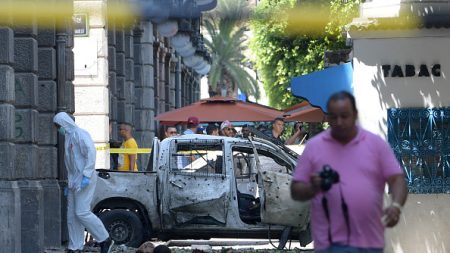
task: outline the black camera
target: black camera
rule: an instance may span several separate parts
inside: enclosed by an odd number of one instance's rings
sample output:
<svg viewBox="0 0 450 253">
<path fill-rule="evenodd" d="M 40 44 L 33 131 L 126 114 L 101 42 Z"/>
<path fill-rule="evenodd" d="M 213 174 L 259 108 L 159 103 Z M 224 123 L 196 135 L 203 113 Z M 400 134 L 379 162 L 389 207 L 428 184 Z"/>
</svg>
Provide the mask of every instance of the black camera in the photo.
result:
<svg viewBox="0 0 450 253">
<path fill-rule="evenodd" d="M 322 170 L 319 175 L 321 179 L 321 184 L 320 186 L 322 191 L 326 192 L 330 190 L 333 184 L 338 183 L 339 181 L 339 175 L 336 171 L 332 169 L 330 165 L 324 165 Z"/>
</svg>

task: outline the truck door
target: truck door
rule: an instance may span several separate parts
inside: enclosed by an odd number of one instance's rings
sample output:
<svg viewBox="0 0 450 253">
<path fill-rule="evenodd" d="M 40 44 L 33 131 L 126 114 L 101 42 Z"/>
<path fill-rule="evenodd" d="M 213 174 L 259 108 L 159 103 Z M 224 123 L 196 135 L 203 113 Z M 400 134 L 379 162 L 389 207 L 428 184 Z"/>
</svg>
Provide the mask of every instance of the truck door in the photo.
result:
<svg viewBox="0 0 450 253">
<path fill-rule="evenodd" d="M 307 226 L 309 219 L 309 202 L 300 202 L 292 200 L 290 193 L 291 174 L 294 168 L 293 161 L 282 155 L 277 150 L 261 146 L 256 146 L 258 165 L 258 186 L 261 200 L 261 220 L 263 223 L 283 225 L 304 228 Z"/>
<path fill-rule="evenodd" d="M 158 138 L 156 136 L 153 140 L 151 153 L 150 154 L 149 160 L 146 171 L 156 171 L 156 168 L 158 168 L 158 160 L 159 156 L 160 142 Z"/>
<path fill-rule="evenodd" d="M 171 218 L 163 220 L 164 224 L 172 223 L 172 226 L 183 226 L 191 224 L 204 224 L 225 226 L 230 192 L 230 181 L 231 175 L 227 175 L 224 156 L 224 144 L 219 140 L 185 140 L 180 139 L 172 142 L 170 154 L 169 168 L 167 178 L 164 195 L 166 200 L 163 205 L 164 216 Z"/>
</svg>

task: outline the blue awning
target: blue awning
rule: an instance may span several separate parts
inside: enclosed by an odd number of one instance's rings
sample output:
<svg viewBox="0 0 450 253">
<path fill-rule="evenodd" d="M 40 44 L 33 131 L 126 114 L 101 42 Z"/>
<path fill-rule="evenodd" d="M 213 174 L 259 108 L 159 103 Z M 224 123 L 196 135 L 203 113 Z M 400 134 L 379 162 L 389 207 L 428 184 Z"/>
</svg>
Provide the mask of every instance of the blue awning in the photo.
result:
<svg viewBox="0 0 450 253">
<path fill-rule="evenodd" d="M 328 98 L 334 93 L 340 91 L 347 91 L 352 93 L 352 83 L 353 71 L 351 63 L 346 63 L 334 67 L 330 67 L 326 69 L 301 76 L 294 77 L 291 82 L 291 91 L 294 96 L 303 98 L 309 101 L 311 105 L 319 107 L 325 112 L 327 112 L 326 105 Z"/>
</svg>

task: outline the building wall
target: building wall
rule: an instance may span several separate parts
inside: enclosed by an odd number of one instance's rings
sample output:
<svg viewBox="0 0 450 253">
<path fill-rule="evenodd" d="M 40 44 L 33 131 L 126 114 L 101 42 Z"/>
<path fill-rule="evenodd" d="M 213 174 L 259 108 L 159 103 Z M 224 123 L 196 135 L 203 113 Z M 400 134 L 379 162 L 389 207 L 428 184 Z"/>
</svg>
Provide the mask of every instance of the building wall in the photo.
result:
<svg viewBox="0 0 450 253">
<path fill-rule="evenodd" d="M 447 76 L 450 72 L 450 50 L 448 46 L 450 42 L 450 32 L 444 29 L 426 29 L 413 31 L 386 31 L 352 32 L 354 76 L 353 86 L 359 113 L 359 121 L 361 125 L 387 139 L 387 109 L 415 107 L 423 108 L 432 107 L 448 107 L 450 103 L 450 87 Z M 448 194 L 410 194 L 406 203 L 400 223 L 393 229 L 387 229 L 386 236 L 386 253 L 411 253 L 434 252 L 439 253 L 450 252 L 450 243 L 448 239 L 450 228 L 447 216 L 450 212 L 449 199 Z M 421 77 L 416 76 L 406 77 L 385 77 L 381 65 L 390 65 L 392 70 L 394 65 L 401 66 L 404 75 L 406 64 L 414 65 L 417 72 L 420 65 L 425 64 L 428 68 L 435 64 L 440 64 L 441 76 Z"/>
<path fill-rule="evenodd" d="M 75 114 L 77 123 L 91 134 L 98 149 L 97 154 L 96 169 L 109 169 L 109 149 L 104 149 L 108 144 L 109 140 L 122 141 L 118 133 L 118 125 L 123 122 L 133 125 L 133 136 L 136 140 L 140 148 L 150 148 L 154 137 L 158 135 L 159 124 L 154 119 L 157 114 L 188 104 L 198 100 L 199 87 L 194 87 L 199 78 L 183 66 L 178 66 L 181 61 L 170 46 L 170 40 L 159 35 L 155 24 L 149 21 L 142 21 L 127 25 L 113 19 L 107 20 L 106 15 L 108 7 L 105 0 L 96 1 L 75 1 L 75 12 L 88 14 L 89 35 L 85 37 L 76 37 L 74 50 L 75 56 Z M 149 154 L 138 154 L 138 166 L 141 170 L 145 169 L 148 162 Z M 184 83 L 181 77 L 182 70 L 187 75 Z M 112 126 L 112 134 L 109 133 L 109 121 Z"/>
<path fill-rule="evenodd" d="M 106 24 L 106 17 L 102 15 L 106 10 L 106 0 L 99 0 L 97 1 L 74 1 L 74 7 L 76 14 L 88 14 L 88 36 L 75 37 L 75 43 L 73 51 L 75 56 L 75 64 L 74 68 L 75 74 L 74 86 L 75 92 L 75 113 L 76 123 L 82 128 L 88 131 L 93 139 L 96 147 L 105 147 L 109 141 L 109 101 L 108 78 L 108 46 Z M 96 169 L 102 169 L 109 168 L 109 154 L 107 149 L 103 148 L 98 148 L 96 156 Z"/>
<path fill-rule="evenodd" d="M 450 252 L 450 243 L 448 239 L 450 235 L 450 221 L 448 217 L 450 214 L 450 209 L 448 204 L 450 200 L 450 194 L 410 194 L 404 207 L 402 215 L 398 225 L 392 229 L 387 229 L 385 234 L 386 244 L 385 253 L 446 253 Z"/>
<path fill-rule="evenodd" d="M 450 48 L 446 45 L 450 44 L 450 32 L 439 29 L 434 30 L 430 29 L 422 32 L 417 31 L 409 34 L 391 34 L 372 31 L 369 38 L 367 34 L 352 34 L 354 54 L 353 63 L 354 68 L 353 85 L 359 111 L 359 119 L 362 126 L 386 138 L 387 130 L 387 108 L 428 107 L 448 107 L 450 103 L 450 86 L 447 76 L 450 72 Z M 440 64 L 441 76 L 420 77 L 416 75 L 411 77 L 385 77 L 381 65 L 390 65 L 392 70 L 395 65 L 401 66 L 404 75 L 406 64 L 415 66 L 415 71 L 419 72 L 420 65 L 425 64 L 428 69 L 435 64 Z"/>
<path fill-rule="evenodd" d="M 154 32 L 154 24 L 147 21 L 139 22 L 130 28 L 105 20 L 106 0 L 84 1 L 60 0 L 66 2 L 70 13 L 75 5 L 75 13 L 88 13 L 89 36 L 73 38 L 72 19 L 70 15 L 53 19 L 46 17 L 44 22 L 31 12 L 28 17 L 15 17 L 16 13 L 2 16 L 0 27 L 0 229 L 0 252 L 17 253 L 43 252 L 47 248 L 59 247 L 67 241 L 66 204 L 61 189 L 66 185 L 67 175 L 64 163 L 64 136 L 58 135 L 52 120 L 56 113 L 62 111 L 75 114 L 77 124 L 89 131 L 98 147 L 108 144 L 108 118 L 115 124 L 112 137 L 117 139 L 117 122 L 127 122 L 135 125 L 135 136 L 141 147 L 149 147 L 158 125 L 154 120 L 156 110 L 154 80 L 164 80 L 161 85 L 168 90 L 166 97 L 157 97 L 164 106 L 161 112 L 194 102 L 198 97 L 185 95 L 198 93 L 198 88 L 192 85 L 198 79 L 191 70 L 180 65 L 180 58 L 172 53 L 167 39 L 155 40 L 159 35 Z M 153 69 L 161 63 L 153 59 L 154 48 L 162 48 L 166 66 L 163 79 Z M 97 153 L 97 168 L 109 168 L 108 153 L 100 149 Z M 141 168 L 145 167 L 148 154 L 140 157 Z M 40 3 L 30 1 L 30 10 L 36 9 L 31 5 Z M 185 85 L 183 80 L 191 81 Z"/>
<path fill-rule="evenodd" d="M 70 17 L 63 20 L 47 20 L 44 24 L 31 12 L 28 18 L 18 17 L 11 13 L 9 20 L 3 16 L 0 31 L 0 186 L 0 252 L 43 252 L 44 248 L 60 246 L 62 237 L 61 197 L 59 184 L 65 180 L 64 166 L 58 162 L 58 153 L 57 144 L 62 142 L 53 125 L 52 119 L 57 111 L 73 112 L 73 56 L 71 52 L 73 45 Z"/>
</svg>

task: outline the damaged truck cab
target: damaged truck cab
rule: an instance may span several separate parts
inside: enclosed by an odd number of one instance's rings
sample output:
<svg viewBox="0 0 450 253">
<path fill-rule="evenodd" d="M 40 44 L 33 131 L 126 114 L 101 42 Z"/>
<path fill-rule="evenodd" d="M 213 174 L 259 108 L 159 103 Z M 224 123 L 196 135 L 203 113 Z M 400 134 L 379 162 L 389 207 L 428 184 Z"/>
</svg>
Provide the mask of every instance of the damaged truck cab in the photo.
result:
<svg viewBox="0 0 450 253">
<path fill-rule="evenodd" d="M 130 246 L 138 246 L 144 241 L 152 237 L 158 237 L 164 240 L 172 238 L 185 239 L 192 239 L 218 237 L 243 238 L 267 238 L 269 232 L 272 238 L 279 237 L 285 231 L 285 238 L 299 239 L 302 244 L 310 243 L 309 226 L 309 203 L 294 202 L 290 196 L 290 185 L 291 175 L 295 167 L 296 157 L 268 141 L 256 138 L 252 140 L 219 136 L 197 135 L 186 135 L 166 139 L 160 142 L 155 138 L 147 172 L 130 172 L 99 170 L 99 176 L 93 202 L 93 210 L 103 221 L 113 240 L 120 244 L 124 243 Z"/>
</svg>

